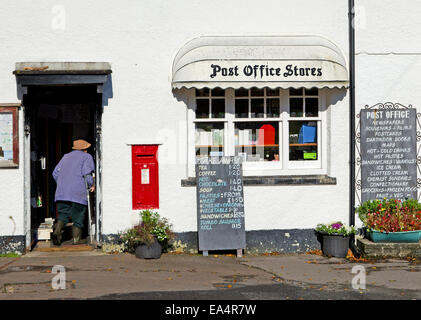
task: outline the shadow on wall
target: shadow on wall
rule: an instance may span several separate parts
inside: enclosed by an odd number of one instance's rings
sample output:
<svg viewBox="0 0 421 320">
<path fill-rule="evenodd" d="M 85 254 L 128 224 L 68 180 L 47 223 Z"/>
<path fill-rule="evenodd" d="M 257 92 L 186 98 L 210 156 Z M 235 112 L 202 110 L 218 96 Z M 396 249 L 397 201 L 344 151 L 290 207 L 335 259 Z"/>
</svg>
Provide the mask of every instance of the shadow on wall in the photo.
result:
<svg viewBox="0 0 421 320">
<path fill-rule="evenodd" d="M 344 89 L 334 88 L 333 89 L 329 89 L 328 100 L 327 106 L 333 106 L 344 100 L 344 99 L 347 95 L 348 89 Z"/>
<path fill-rule="evenodd" d="M 179 102 L 183 102 L 187 108 L 188 106 L 189 108 L 188 97 L 188 90 L 190 89 L 183 88 L 181 89 L 173 89 L 172 91 L 174 98 Z"/>
</svg>

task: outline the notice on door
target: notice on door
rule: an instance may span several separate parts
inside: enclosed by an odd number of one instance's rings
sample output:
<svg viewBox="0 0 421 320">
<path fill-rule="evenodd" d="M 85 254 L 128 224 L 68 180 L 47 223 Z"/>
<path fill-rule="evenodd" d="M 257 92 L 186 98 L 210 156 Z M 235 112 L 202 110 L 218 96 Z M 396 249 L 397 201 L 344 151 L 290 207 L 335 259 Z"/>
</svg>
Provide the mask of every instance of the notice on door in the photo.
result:
<svg viewBox="0 0 421 320">
<path fill-rule="evenodd" d="M 196 165 L 197 189 L 197 215 L 199 243 L 199 251 L 236 249 L 245 249 L 244 205 L 242 168 L 241 157 L 212 157 L 199 159 Z"/>
<path fill-rule="evenodd" d="M 416 121 L 416 109 L 390 109 L 376 110 L 364 109 L 360 111 L 361 129 L 361 194 L 363 202 L 368 200 L 388 198 L 398 199 L 402 201 L 408 198 L 417 198 Z"/>
</svg>

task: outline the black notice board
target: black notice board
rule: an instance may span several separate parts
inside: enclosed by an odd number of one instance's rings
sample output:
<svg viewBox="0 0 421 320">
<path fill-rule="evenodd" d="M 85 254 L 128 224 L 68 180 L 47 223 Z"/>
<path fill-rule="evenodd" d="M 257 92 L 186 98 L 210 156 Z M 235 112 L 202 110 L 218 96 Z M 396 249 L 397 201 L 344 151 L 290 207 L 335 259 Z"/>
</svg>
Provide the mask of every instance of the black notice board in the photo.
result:
<svg viewBox="0 0 421 320">
<path fill-rule="evenodd" d="M 196 164 L 197 194 L 197 216 L 199 248 L 200 251 L 218 250 L 239 249 L 245 248 L 244 206 L 242 166 L 240 157 L 213 157 L 198 159 Z"/>
<path fill-rule="evenodd" d="M 391 198 L 398 199 L 402 201 L 408 198 L 417 198 L 417 160 L 416 156 L 417 152 L 416 147 L 416 110 L 412 108 L 407 109 L 382 109 L 378 110 L 368 109 L 364 109 L 360 111 L 361 131 L 361 191 L 362 201 L 387 198 Z"/>
</svg>

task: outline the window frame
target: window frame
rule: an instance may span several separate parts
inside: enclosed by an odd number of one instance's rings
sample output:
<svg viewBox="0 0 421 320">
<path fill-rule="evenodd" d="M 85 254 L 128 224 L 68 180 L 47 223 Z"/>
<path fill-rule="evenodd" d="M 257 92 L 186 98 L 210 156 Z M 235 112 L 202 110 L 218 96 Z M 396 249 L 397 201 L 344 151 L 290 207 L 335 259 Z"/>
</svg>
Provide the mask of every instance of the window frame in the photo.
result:
<svg viewBox="0 0 421 320">
<path fill-rule="evenodd" d="M 325 99 L 323 99 L 324 93 L 325 92 L 321 93 L 322 89 L 318 89 L 318 95 L 306 95 L 304 89 L 302 89 L 304 95 L 290 95 L 290 90 L 287 91 L 288 95 L 287 104 L 287 111 L 285 117 L 287 131 L 286 135 L 288 140 L 283 142 L 288 146 L 288 151 L 284 156 L 287 163 L 287 167 L 292 170 L 297 169 L 322 169 L 323 150 L 322 149 L 323 133 L 327 130 L 323 130 L 323 124 L 326 121 L 322 106 L 325 105 Z M 318 156 L 316 161 L 305 161 L 289 160 L 289 124 L 294 121 L 303 122 L 308 121 L 317 122 L 317 152 Z M 305 116 L 305 98 L 314 98 L 317 97 L 318 99 L 318 117 L 309 117 Z M 291 98 L 303 98 L 303 117 L 291 117 L 290 108 L 290 104 Z"/>
<path fill-rule="evenodd" d="M 231 88 L 225 89 L 225 118 L 200 118 L 196 119 L 196 92 L 194 87 L 188 90 L 187 126 L 188 124 L 187 153 L 188 162 L 187 171 L 187 177 L 195 177 L 196 150 L 195 145 L 195 131 L 196 123 L 205 122 L 224 122 L 224 155 L 235 155 L 235 139 L 234 135 L 236 122 L 279 122 L 279 145 L 280 156 L 279 161 L 257 162 L 243 162 L 243 176 L 250 176 L 297 175 L 308 175 L 327 174 L 327 159 L 328 155 L 327 142 L 328 136 L 327 109 L 327 89 L 318 89 L 318 117 L 290 117 L 290 99 L 289 90 L 280 88 L 280 115 L 276 118 L 266 118 L 266 99 L 264 103 L 265 118 L 235 118 L 235 90 Z M 290 121 L 317 121 L 317 147 L 318 159 L 313 161 L 289 161 L 289 125 Z M 275 96 L 267 96 L 265 92 L 265 98 L 272 98 Z M 249 103 L 249 113 L 251 108 Z"/>
</svg>

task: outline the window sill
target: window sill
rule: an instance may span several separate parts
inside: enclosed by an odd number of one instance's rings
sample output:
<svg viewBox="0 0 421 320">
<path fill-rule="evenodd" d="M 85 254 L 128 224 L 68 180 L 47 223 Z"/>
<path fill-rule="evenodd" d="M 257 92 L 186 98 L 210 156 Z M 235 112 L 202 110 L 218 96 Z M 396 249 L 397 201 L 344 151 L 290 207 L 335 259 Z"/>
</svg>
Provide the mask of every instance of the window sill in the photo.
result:
<svg viewBox="0 0 421 320">
<path fill-rule="evenodd" d="M 336 185 L 337 183 L 336 178 L 325 175 L 293 175 L 289 176 L 285 175 L 286 176 L 249 176 L 243 177 L 243 186 L 271 186 L 294 185 Z M 196 186 L 196 177 L 189 177 L 189 178 L 181 180 L 181 187 L 192 187 Z"/>
</svg>

